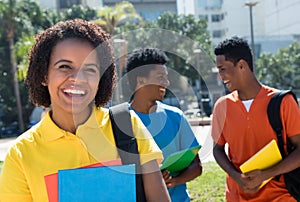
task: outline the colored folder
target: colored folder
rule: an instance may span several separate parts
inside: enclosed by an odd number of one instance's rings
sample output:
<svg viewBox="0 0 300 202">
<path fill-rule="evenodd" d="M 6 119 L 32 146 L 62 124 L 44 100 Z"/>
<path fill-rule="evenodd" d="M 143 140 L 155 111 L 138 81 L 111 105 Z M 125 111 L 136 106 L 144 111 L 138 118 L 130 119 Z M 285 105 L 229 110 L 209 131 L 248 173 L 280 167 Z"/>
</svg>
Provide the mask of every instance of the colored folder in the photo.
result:
<svg viewBox="0 0 300 202">
<path fill-rule="evenodd" d="M 44 177 L 45 180 L 48 197 L 48 201 L 51 202 L 58 202 L 58 173 L 54 173 Z M 96 167 L 109 166 L 122 165 L 121 159 L 115 159 L 117 160 L 112 160 L 104 162 L 100 162 L 95 164 L 93 164 L 83 167 L 86 168 Z"/>
<path fill-rule="evenodd" d="M 282 158 L 281 154 L 277 145 L 277 142 L 273 139 L 266 145 L 250 158 L 240 166 L 240 170 L 244 173 L 246 173 L 255 170 L 263 170 L 271 167 L 275 165 L 280 162 Z M 266 180 L 262 183 L 260 187 L 264 186 L 267 182 L 268 182 L 273 178 L 269 178 L 271 179 Z"/>
<path fill-rule="evenodd" d="M 174 153 L 170 155 L 164 160 L 162 165 L 160 167 L 161 170 L 166 170 L 170 171 L 173 176 L 177 174 L 178 174 L 178 172 L 188 167 L 194 159 L 198 153 L 201 147 L 201 145 L 198 145 L 198 146 L 190 148 L 180 151 Z"/>
<path fill-rule="evenodd" d="M 102 202 L 110 201 L 119 202 L 136 202 L 136 188 L 135 169 L 135 165 L 132 164 L 130 165 L 113 166 L 103 167 L 87 168 L 64 170 L 59 170 L 58 172 L 59 202 Z"/>
</svg>

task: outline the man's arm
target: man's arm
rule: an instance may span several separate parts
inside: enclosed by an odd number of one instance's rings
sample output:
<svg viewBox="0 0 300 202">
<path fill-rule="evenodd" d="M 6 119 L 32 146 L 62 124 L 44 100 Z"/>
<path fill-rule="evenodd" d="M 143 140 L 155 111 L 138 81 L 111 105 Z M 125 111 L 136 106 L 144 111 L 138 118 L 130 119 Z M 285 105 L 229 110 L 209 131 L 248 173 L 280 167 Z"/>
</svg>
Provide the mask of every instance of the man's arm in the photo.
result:
<svg viewBox="0 0 300 202">
<path fill-rule="evenodd" d="M 170 197 L 165 184 L 162 177 L 158 164 L 157 164 L 156 160 L 151 160 L 153 161 L 148 162 L 143 165 L 142 166 L 143 180 L 145 193 L 147 201 L 148 202 L 166 202 L 171 201 Z"/>
<path fill-rule="evenodd" d="M 294 147 L 295 145 L 295 150 L 288 155 L 279 165 L 278 163 L 278 174 L 281 174 L 286 173 L 295 169 L 299 167 L 300 167 L 300 134 L 290 137 L 289 138 L 289 139 Z"/>
<path fill-rule="evenodd" d="M 175 177 L 170 176 L 170 172 L 166 170 L 162 171 L 163 177 L 168 188 L 174 187 L 181 184 L 185 183 L 194 179 L 202 174 L 202 167 L 201 162 L 198 155 L 196 155 L 196 156 L 192 163 L 183 171 L 177 176 Z"/>
<path fill-rule="evenodd" d="M 242 173 L 237 170 L 229 159 L 225 151 L 225 149 L 223 145 L 220 145 L 216 143 L 214 143 L 214 147 L 213 152 L 214 157 L 217 162 L 224 171 L 237 182 L 241 189 L 246 193 L 254 193 L 258 191 L 259 187 L 260 184 L 256 186 L 252 187 L 248 187 L 246 183 L 250 180 L 249 179 L 246 175 Z"/>
</svg>

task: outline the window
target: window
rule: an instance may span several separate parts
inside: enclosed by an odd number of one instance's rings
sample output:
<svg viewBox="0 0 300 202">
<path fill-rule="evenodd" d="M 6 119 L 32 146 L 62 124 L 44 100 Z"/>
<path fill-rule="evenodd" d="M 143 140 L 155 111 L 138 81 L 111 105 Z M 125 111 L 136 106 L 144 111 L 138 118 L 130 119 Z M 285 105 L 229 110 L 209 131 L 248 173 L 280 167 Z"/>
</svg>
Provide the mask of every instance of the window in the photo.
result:
<svg viewBox="0 0 300 202">
<path fill-rule="evenodd" d="M 223 20 L 224 19 L 224 15 L 222 14 L 215 14 L 211 16 L 212 22 L 219 22 Z"/>
<path fill-rule="evenodd" d="M 212 33 L 212 37 L 215 38 L 220 38 L 225 35 L 225 31 L 223 30 L 214 30 Z"/>
<path fill-rule="evenodd" d="M 81 0 L 59 0 L 59 8 L 62 9 L 70 8 L 74 5 L 79 5 L 81 4 Z"/>
<path fill-rule="evenodd" d="M 208 15 L 199 15 L 199 19 L 206 19 L 204 20 L 208 21 Z"/>
<path fill-rule="evenodd" d="M 211 8 L 221 8 L 222 4 L 223 4 L 223 0 L 198 0 L 198 5 L 201 7 L 206 9 Z"/>
</svg>

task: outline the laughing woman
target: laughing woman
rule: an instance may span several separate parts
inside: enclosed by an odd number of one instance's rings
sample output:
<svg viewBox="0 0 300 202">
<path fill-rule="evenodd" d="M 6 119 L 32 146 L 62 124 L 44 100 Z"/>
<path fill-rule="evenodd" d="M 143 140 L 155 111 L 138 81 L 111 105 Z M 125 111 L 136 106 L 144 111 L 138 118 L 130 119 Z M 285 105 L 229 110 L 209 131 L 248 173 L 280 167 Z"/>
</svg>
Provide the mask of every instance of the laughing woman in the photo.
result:
<svg viewBox="0 0 300 202">
<path fill-rule="evenodd" d="M 33 47 L 29 55 L 30 61 L 26 81 L 33 104 L 46 107 L 51 106 L 51 110 L 44 116 L 40 122 L 20 136 L 18 138 L 7 154 L 0 179 L 0 201 L 25 201 L 47 202 L 48 198 L 44 177 L 63 169 L 77 168 L 100 162 L 112 160 L 120 158 L 116 148 L 110 120 L 108 110 L 103 107 L 111 98 L 116 78 L 116 72 L 112 48 L 109 35 L 96 25 L 79 19 L 60 22 L 37 36 Z M 170 201 L 169 197 L 159 169 L 158 164 L 162 159 L 162 154 L 149 133 L 135 115 L 131 113 L 133 131 L 136 136 L 142 169 L 146 201 Z"/>
</svg>

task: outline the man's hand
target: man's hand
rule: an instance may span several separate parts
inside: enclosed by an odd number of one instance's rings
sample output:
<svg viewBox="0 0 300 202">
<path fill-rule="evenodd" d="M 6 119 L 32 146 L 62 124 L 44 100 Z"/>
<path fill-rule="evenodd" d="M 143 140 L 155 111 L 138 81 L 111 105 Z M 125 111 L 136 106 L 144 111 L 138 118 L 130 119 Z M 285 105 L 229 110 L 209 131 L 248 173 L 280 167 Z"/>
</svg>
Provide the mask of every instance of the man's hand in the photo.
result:
<svg viewBox="0 0 300 202">
<path fill-rule="evenodd" d="M 166 184 L 167 188 L 171 188 L 176 186 L 176 178 L 175 178 L 171 176 L 169 171 L 167 170 L 163 170 L 162 172 L 163 178 Z"/>
<path fill-rule="evenodd" d="M 240 187 L 245 193 L 249 193 L 251 194 L 255 193 L 259 190 L 260 186 L 265 179 L 261 170 L 255 170 L 244 174 L 242 173 L 237 177 L 235 179 L 237 183 L 238 183 Z"/>
</svg>

